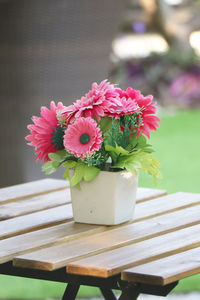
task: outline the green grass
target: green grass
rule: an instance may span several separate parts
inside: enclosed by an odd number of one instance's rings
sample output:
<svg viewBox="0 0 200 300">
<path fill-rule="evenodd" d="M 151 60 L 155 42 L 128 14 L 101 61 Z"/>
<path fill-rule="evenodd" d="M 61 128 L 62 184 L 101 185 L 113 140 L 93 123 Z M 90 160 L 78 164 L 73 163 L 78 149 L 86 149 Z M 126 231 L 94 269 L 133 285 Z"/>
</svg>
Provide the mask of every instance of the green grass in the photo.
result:
<svg viewBox="0 0 200 300">
<path fill-rule="evenodd" d="M 154 155 L 161 163 L 161 170 L 163 177 L 158 183 L 157 187 L 159 188 L 166 189 L 169 193 L 181 191 L 190 192 L 200 192 L 199 178 L 200 174 L 200 109 L 195 111 L 185 111 L 170 117 L 162 117 L 162 122 L 159 130 L 151 135 L 151 141 L 156 151 Z M 140 186 L 153 187 L 153 183 L 152 178 L 145 174 L 141 174 L 140 179 Z"/>
<path fill-rule="evenodd" d="M 63 294 L 67 284 L 61 283 L 56 283 L 48 281 L 32 279 L 23 278 L 15 277 L 0 275 L 0 299 L 39 299 L 54 298 L 61 299 Z M 86 287 L 81 287 L 78 296 L 83 297 L 90 297 L 100 295 L 100 291 L 96 288 Z"/>
<path fill-rule="evenodd" d="M 187 192 L 198 193 L 200 192 L 200 186 L 199 182 L 200 174 L 200 110 L 194 110 L 181 112 L 175 115 L 162 117 L 162 122 L 160 128 L 156 133 L 152 133 L 151 141 L 156 151 L 154 155 L 160 162 L 163 179 L 158 181 L 157 188 L 165 189 L 170 193 L 181 191 Z M 65 284 L 55 283 L 45 281 L 25 279 L 14 277 L 0 275 L 0 298 L 31 299 L 42 299 L 55 297 L 60 298 L 63 293 L 65 288 Z M 193 290 L 200 290 L 200 274 L 186 279 L 182 280 L 175 290 L 181 292 Z M 140 174 L 140 186 L 150 187 L 154 187 L 153 179 L 145 174 Z M 89 296 L 99 294 L 98 289 L 85 287 L 80 290 L 79 296 Z"/>
</svg>

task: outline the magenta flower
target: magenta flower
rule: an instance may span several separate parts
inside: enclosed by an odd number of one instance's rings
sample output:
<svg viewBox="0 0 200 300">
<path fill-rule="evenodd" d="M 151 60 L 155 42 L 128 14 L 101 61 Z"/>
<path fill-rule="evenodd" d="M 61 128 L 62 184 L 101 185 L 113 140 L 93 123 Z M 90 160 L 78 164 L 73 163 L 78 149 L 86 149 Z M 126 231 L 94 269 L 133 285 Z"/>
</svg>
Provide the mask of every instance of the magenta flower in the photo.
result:
<svg viewBox="0 0 200 300">
<path fill-rule="evenodd" d="M 30 141 L 29 145 L 35 147 L 36 161 L 39 160 L 46 162 L 49 161 L 48 154 L 54 152 L 63 148 L 62 139 L 64 133 L 62 128 L 59 125 L 56 116 L 58 110 L 62 110 L 64 107 L 61 101 L 56 106 L 54 101 L 51 101 L 50 106 L 50 110 L 46 107 L 41 107 L 41 117 L 33 116 L 32 118 L 33 124 L 28 125 L 27 127 L 30 131 L 31 134 L 25 137 L 26 140 Z"/>
<path fill-rule="evenodd" d="M 140 110 L 140 115 L 142 122 L 138 129 L 138 135 L 143 134 L 147 136 L 148 138 L 150 137 L 150 133 L 151 129 L 156 131 L 159 126 L 158 123 L 160 120 L 157 116 L 153 115 L 156 113 L 156 102 L 152 102 L 153 96 L 151 95 L 144 97 L 139 90 L 135 90 L 130 87 L 125 91 L 124 91 L 120 89 L 116 89 L 122 99 L 124 97 L 129 101 L 134 101 L 135 104 L 136 102 Z"/>
<path fill-rule="evenodd" d="M 118 95 L 115 89 L 115 86 L 111 84 L 106 80 L 104 80 L 98 85 L 95 81 L 92 85 L 92 87 L 90 91 L 84 96 L 79 100 L 77 100 L 74 104 L 67 107 L 63 109 L 62 114 L 66 119 L 66 123 L 67 125 L 72 123 L 76 119 L 80 117 L 89 117 L 93 118 L 95 117 L 99 122 L 100 118 L 100 117 L 104 117 L 106 108 L 110 106 L 115 100 Z"/>
<path fill-rule="evenodd" d="M 70 124 L 65 132 L 64 139 L 64 146 L 67 151 L 72 154 L 74 154 L 75 157 L 80 158 L 84 161 L 85 157 L 90 157 L 90 156 L 101 148 L 101 143 L 103 142 L 102 135 L 101 130 L 100 132 L 100 127 L 97 126 L 97 124 L 92 118 L 88 117 L 86 118 L 82 117 L 78 119 L 72 124 L 71 125 Z"/>
<path fill-rule="evenodd" d="M 127 98 L 123 96 L 115 99 L 105 110 L 105 115 L 109 117 L 112 117 L 118 119 L 120 118 L 120 116 L 131 114 L 133 114 L 139 111 L 139 107 L 136 101 L 132 101 L 134 100 L 130 98 L 127 99 Z M 117 90 L 119 90 L 118 88 Z"/>
</svg>

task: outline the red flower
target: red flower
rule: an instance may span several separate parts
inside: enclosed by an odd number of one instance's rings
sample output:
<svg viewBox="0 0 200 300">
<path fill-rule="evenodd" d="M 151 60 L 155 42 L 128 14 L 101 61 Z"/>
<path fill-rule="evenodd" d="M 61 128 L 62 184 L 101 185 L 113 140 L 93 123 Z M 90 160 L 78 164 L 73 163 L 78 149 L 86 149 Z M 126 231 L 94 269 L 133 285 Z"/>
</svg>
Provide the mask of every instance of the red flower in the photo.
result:
<svg viewBox="0 0 200 300">
<path fill-rule="evenodd" d="M 62 103 L 63 102 L 59 102 L 56 107 L 56 104 L 52 100 L 50 104 L 50 110 L 46 107 L 42 106 L 41 109 L 41 117 L 33 116 L 32 118 L 33 124 L 28 125 L 27 127 L 30 131 L 30 134 L 25 137 L 25 139 L 29 141 L 29 145 L 35 147 L 36 161 L 39 160 L 46 162 L 49 161 L 48 154 L 54 152 L 61 149 L 63 147 L 58 145 L 56 146 L 53 142 L 53 138 L 56 132 L 60 128 L 59 125 L 58 121 L 56 117 L 57 111 L 62 110 L 64 107 Z"/>
<path fill-rule="evenodd" d="M 120 89 L 116 89 L 121 99 L 125 97 L 129 102 L 131 98 L 139 107 L 141 111 L 140 115 L 142 122 L 138 130 L 138 135 L 143 134 L 147 136 L 148 138 L 150 137 L 150 133 L 151 129 L 156 131 L 159 126 L 158 122 L 160 122 L 160 120 L 157 116 L 153 115 L 156 113 L 156 102 L 152 102 L 153 96 L 151 95 L 144 97 L 139 90 L 135 90 L 130 87 L 125 91 Z"/>
<path fill-rule="evenodd" d="M 91 90 L 84 96 L 80 98 L 82 99 L 77 100 L 74 104 L 64 108 L 62 112 L 61 111 L 62 116 L 66 121 L 66 125 L 68 125 L 72 123 L 77 119 L 81 117 L 89 117 L 94 118 L 94 117 L 99 121 L 101 117 L 104 117 L 106 108 L 110 106 L 115 100 L 118 95 L 115 90 L 115 85 L 111 84 L 106 80 L 104 80 L 98 85 L 95 81 L 92 85 Z"/>
<path fill-rule="evenodd" d="M 128 115 L 129 114 L 133 114 L 139 111 L 139 107 L 136 102 L 131 99 L 126 99 L 125 97 L 119 98 L 117 100 L 117 98 L 109 105 L 111 106 L 106 107 L 105 111 L 105 115 L 113 118 L 120 119 L 120 116 Z"/>
</svg>

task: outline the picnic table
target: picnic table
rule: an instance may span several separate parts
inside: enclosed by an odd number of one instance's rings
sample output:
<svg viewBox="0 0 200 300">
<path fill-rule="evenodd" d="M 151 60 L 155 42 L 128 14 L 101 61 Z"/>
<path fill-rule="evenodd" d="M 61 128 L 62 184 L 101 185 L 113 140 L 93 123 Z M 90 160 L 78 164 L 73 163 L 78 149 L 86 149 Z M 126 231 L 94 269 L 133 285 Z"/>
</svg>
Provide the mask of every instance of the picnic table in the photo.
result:
<svg viewBox="0 0 200 300">
<path fill-rule="evenodd" d="M 75 299 L 80 285 L 94 286 L 99 287 L 105 299 L 110 300 L 117 299 L 113 291 L 116 289 L 121 291 L 119 299 L 124 300 L 136 299 L 140 293 L 166 296 L 176 285 L 180 279 L 199 273 L 200 267 L 200 195 L 182 192 L 168 195 L 162 190 L 143 188 L 138 189 L 135 215 L 132 221 L 116 226 L 106 226 L 83 224 L 73 222 L 72 211 L 70 200 L 70 191 L 65 180 L 46 179 L 0 189 L 0 274 L 42 279 L 68 283 L 62 299 Z"/>
</svg>

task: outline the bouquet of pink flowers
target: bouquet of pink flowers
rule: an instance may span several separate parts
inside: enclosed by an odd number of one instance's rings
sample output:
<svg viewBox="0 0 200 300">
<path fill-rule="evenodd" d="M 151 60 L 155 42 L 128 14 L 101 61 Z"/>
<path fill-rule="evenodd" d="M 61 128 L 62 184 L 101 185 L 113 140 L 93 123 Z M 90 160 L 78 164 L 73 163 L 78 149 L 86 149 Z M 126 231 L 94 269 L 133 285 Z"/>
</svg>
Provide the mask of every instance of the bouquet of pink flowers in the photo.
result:
<svg viewBox="0 0 200 300">
<path fill-rule="evenodd" d="M 160 176 L 159 167 L 159 162 L 150 154 L 153 150 L 151 146 L 147 142 L 151 130 L 157 130 L 160 119 L 155 115 L 156 108 L 151 95 L 144 97 L 141 92 L 130 87 L 125 90 L 119 88 L 105 80 L 99 84 L 93 83 L 90 91 L 84 96 L 73 104 L 66 107 L 60 102 L 56 105 L 53 100 L 50 104 L 50 110 L 46 107 L 41 107 L 41 117 L 32 116 L 33 124 L 27 126 L 31 133 L 26 138 L 31 146 L 35 147 L 36 161 L 39 160 L 44 162 L 42 169 L 46 174 L 50 174 L 56 171 L 60 165 L 65 167 L 64 177 L 70 181 L 70 185 L 79 187 L 81 180 L 89 181 L 93 180 L 101 170 L 106 171 L 111 171 L 126 170 L 136 174 L 140 170 L 146 171 L 155 178 Z M 69 169 L 74 169 L 73 177 L 69 176 Z"/>
</svg>

